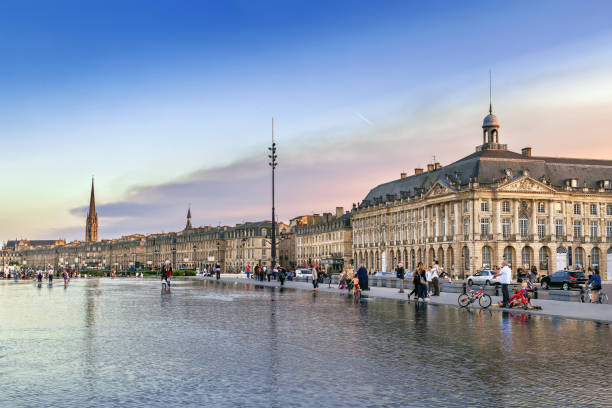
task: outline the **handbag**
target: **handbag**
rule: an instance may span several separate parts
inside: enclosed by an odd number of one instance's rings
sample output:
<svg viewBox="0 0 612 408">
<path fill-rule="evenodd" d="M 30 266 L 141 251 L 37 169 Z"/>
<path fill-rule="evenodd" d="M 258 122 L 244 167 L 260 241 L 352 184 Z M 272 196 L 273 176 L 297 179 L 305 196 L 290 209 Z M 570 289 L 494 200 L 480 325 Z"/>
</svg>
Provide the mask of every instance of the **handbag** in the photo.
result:
<svg viewBox="0 0 612 408">
<path fill-rule="evenodd" d="M 427 285 L 427 283 L 425 279 L 421 276 L 420 279 L 420 281 L 419 281 L 421 285 Z"/>
</svg>

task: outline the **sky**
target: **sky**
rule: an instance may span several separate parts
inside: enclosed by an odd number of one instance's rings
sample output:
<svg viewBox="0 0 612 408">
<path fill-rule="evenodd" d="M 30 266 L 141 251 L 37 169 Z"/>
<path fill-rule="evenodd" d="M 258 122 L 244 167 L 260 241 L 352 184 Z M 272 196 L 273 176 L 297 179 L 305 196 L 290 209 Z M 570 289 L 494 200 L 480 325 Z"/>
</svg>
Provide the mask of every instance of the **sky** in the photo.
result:
<svg viewBox="0 0 612 408">
<path fill-rule="evenodd" d="M 606 1 L 377 1 L 103 1 L 7 1 L 0 4 L 0 165 L 0 239 L 83 239 L 91 179 L 94 175 L 101 239 L 109 239 L 128 234 L 176 231 L 184 228 L 187 209 L 191 207 L 194 226 L 227 224 L 270 219 L 271 191 L 267 149 L 271 141 L 271 120 L 274 116 L 278 156 L 276 206 L 280 222 L 299 215 L 346 209 L 363 199 L 371 188 L 436 160 L 446 165 L 472 152 L 481 139 L 481 126 L 489 104 L 489 69 L 492 73 L 493 108 L 500 121 L 500 141 L 514 151 L 530 145 L 534 155 L 611 158 L 612 85 L 612 2 Z"/>
</svg>

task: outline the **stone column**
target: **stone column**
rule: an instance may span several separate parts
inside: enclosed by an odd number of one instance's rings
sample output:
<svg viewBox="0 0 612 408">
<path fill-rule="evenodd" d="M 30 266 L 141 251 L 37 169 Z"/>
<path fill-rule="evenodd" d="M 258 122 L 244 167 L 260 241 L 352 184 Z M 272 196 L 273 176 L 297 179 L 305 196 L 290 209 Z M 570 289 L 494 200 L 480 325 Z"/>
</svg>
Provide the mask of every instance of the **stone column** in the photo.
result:
<svg viewBox="0 0 612 408">
<path fill-rule="evenodd" d="M 536 208 L 538 203 L 536 200 L 532 200 L 531 222 L 531 234 L 534 238 L 533 242 L 538 240 L 537 229 L 537 210 Z M 534 255 L 534 260 L 535 258 L 535 253 Z"/>
<path fill-rule="evenodd" d="M 501 239 L 502 230 L 501 223 L 501 200 L 496 200 L 495 203 L 495 229 L 496 239 Z"/>
<path fill-rule="evenodd" d="M 552 238 L 554 234 L 552 233 L 555 231 L 554 218 L 554 202 L 553 200 L 549 200 L 548 211 L 549 211 L 548 218 L 549 219 L 548 224 L 548 228 L 547 235 L 548 235 Z M 549 265 L 550 263 L 550 259 L 552 256 L 552 254 L 549 258 Z"/>
<path fill-rule="evenodd" d="M 514 235 L 518 236 L 519 234 L 519 208 L 520 202 L 518 199 L 514 199 L 513 201 L 512 199 L 513 205 L 513 218 L 514 218 L 513 222 L 513 226 L 512 230 Z"/>
<path fill-rule="evenodd" d="M 450 203 L 445 203 L 444 206 L 444 231 L 442 231 L 442 235 L 446 237 L 450 236 L 449 232 L 450 230 L 449 225 L 449 221 Z M 450 241 L 452 239 L 446 238 L 445 239 L 446 241 Z"/>
</svg>

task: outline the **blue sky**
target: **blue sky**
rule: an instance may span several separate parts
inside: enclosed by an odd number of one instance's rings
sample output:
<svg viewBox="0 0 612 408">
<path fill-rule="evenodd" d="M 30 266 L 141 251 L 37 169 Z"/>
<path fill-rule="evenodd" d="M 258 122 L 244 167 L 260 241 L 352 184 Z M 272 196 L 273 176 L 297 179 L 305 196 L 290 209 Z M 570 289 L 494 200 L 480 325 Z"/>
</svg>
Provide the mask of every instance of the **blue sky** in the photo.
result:
<svg viewBox="0 0 612 408">
<path fill-rule="evenodd" d="M 279 184 L 279 212 L 281 219 L 360 201 L 371 187 L 398 177 L 399 172 L 425 165 L 434 155 L 445 164 L 471 152 L 479 140 L 480 124 L 488 106 L 488 69 L 493 69 L 494 105 L 502 124 L 502 136 L 514 151 L 529 142 L 540 154 L 608 157 L 612 154 L 605 130 L 610 124 L 612 41 L 612 3 L 606 1 L 432 2 L 195 1 L 65 2 L 19 1 L 0 5 L 0 134 L 2 138 L 3 209 L 0 215 L 0 240 L 17 237 L 82 239 L 90 176 L 95 174 L 102 237 L 109 238 L 129 233 L 180 229 L 188 204 L 192 205 L 195 225 L 226 223 L 269 218 L 269 185 L 265 155 L 270 135 L 270 119 L 274 115 L 280 151 Z M 589 143 L 577 145 L 576 134 Z"/>
</svg>

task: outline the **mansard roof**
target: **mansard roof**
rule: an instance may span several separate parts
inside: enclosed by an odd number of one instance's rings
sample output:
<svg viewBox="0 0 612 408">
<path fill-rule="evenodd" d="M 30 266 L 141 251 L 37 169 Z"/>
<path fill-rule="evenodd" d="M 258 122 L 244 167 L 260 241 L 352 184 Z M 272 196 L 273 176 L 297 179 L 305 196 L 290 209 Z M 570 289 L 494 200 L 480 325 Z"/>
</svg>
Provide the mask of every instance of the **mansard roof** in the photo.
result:
<svg viewBox="0 0 612 408">
<path fill-rule="evenodd" d="M 567 179 L 576 179 L 578 188 L 587 187 L 591 189 L 600 189 L 599 182 L 603 180 L 612 180 L 612 160 L 546 157 L 542 156 L 527 156 L 507 150 L 482 150 L 471 154 L 449 165 L 382 184 L 372 189 L 365 198 L 363 202 L 372 204 L 376 201 L 384 202 L 404 196 L 413 196 L 425 193 L 437 182 L 452 189 L 467 185 L 472 181 L 476 181 L 481 185 L 497 185 L 505 179 L 513 179 L 521 175 L 528 175 L 533 179 L 546 181 L 546 183 L 555 187 L 565 187 Z"/>
</svg>

